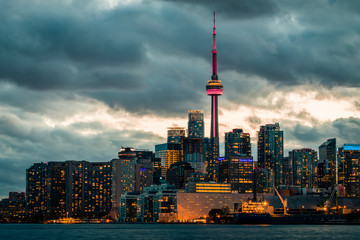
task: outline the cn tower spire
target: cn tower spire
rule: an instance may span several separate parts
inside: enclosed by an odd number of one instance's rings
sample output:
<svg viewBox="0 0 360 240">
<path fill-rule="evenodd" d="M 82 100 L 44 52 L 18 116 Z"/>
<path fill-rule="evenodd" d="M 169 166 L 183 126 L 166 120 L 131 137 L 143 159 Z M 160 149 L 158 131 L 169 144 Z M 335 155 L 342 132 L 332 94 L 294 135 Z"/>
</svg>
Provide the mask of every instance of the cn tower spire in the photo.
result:
<svg viewBox="0 0 360 240">
<path fill-rule="evenodd" d="M 208 163 L 207 170 L 208 179 L 210 180 L 217 181 L 218 175 L 218 168 L 219 146 L 219 141 L 218 106 L 218 96 L 221 96 L 223 93 L 223 86 L 221 82 L 218 78 L 217 71 L 217 59 L 216 38 L 215 15 L 215 10 L 214 12 L 214 17 L 213 38 L 212 59 L 212 74 L 211 78 L 206 86 L 207 95 L 211 96 L 211 128 L 209 146 L 209 152 L 207 162 Z"/>
<path fill-rule="evenodd" d="M 215 18 L 215 10 L 214 13 L 214 18 L 213 35 L 213 41 L 212 58 L 212 74 L 211 79 L 214 80 L 218 80 L 217 71 L 217 58 L 216 41 L 216 35 Z"/>
</svg>

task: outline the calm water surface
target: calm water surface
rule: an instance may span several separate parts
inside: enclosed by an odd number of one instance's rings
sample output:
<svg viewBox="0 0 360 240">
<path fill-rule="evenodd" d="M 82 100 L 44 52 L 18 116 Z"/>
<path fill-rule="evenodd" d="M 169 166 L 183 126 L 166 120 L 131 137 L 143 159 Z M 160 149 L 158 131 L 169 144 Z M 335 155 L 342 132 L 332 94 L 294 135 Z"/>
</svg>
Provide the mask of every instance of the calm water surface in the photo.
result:
<svg viewBox="0 0 360 240">
<path fill-rule="evenodd" d="M 85 239 L 93 240 L 94 239 L 178 239 L 246 239 L 252 240 L 257 239 L 265 240 L 270 239 L 289 239 L 293 240 L 300 239 L 346 239 L 350 240 L 360 239 L 360 226 L 322 225 L 225 225 L 182 225 L 178 224 L 174 225 L 164 224 L 84 224 L 62 225 L 26 224 L 0 224 L 0 240 L 14 239 L 18 240 L 37 239 L 54 239 L 56 240 L 65 239 L 69 240 L 74 239 L 80 240 Z"/>
</svg>

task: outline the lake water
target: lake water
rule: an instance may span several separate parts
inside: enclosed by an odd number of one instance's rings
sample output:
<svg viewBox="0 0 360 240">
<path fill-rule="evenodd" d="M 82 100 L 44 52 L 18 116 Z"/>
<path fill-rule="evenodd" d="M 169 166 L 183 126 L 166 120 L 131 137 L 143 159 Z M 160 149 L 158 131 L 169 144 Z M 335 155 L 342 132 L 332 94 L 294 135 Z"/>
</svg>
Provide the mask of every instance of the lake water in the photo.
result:
<svg viewBox="0 0 360 240">
<path fill-rule="evenodd" d="M 360 239 L 360 226 L 356 226 L 348 225 L 344 226 L 338 225 L 219 225 L 157 224 L 74 224 L 70 225 L 32 224 L 0 224 L 0 239 L 3 240 L 52 239 L 56 240 L 65 239 L 70 240 L 75 239 L 79 240 L 86 239 L 90 240 L 99 239 L 117 239 L 121 240 L 128 239 L 185 239 L 189 240 L 194 239 L 259 239 L 263 240 L 270 239 L 289 239 L 293 240 L 300 239 L 350 239 L 348 240 Z"/>
</svg>

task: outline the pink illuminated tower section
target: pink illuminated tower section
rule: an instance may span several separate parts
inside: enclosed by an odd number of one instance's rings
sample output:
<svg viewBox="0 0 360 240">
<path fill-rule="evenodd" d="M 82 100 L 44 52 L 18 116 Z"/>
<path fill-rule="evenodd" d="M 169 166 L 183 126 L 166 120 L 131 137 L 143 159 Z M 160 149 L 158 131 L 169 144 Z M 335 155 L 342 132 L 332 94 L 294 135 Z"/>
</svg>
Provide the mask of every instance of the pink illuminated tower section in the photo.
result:
<svg viewBox="0 0 360 240">
<path fill-rule="evenodd" d="M 206 86 L 207 95 L 211 96 L 211 123 L 210 144 L 209 155 L 207 173 L 210 180 L 217 181 L 217 163 L 219 155 L 219 140 L 218 117 L 218 96 L 223 94 L 223 86 L 221 82 L 218 78 L 217 71 L 217 58 L 216 39 L 215 16 L 215 11 L 214 13 L 213 41 L 212 58 L 212 74 L 211 78 Z"/>
</svg>

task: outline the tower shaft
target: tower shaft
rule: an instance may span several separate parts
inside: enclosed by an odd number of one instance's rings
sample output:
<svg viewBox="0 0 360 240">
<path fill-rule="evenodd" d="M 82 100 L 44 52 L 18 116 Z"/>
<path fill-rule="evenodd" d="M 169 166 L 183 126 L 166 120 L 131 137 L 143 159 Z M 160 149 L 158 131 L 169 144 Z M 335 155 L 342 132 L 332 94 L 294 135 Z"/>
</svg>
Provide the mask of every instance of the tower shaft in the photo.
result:
<svg viewBox="0 0 360 240">
<path fill-rule="evenodd" d="M 210 142 L 208 157 L 208 168 L 207 166 L 208 179 L 216 181 L 217 179 L 218 164 L 219 150 L 219 139 L 218 116 L 218 96 L 223 94 L 223 86 L 218 78 L 217 71 L 217 58 L 216 39 L 215 16 L 215 11 L 214 14 L 214 18 L 213 37 L 212 60 L 212 71 L 211 80 L 209 80 L 206 87 L 207 95 L 211 96 L 211 125 Z"/>
</svg>

